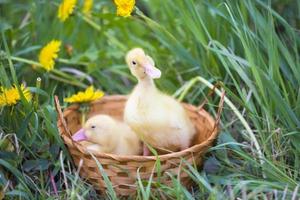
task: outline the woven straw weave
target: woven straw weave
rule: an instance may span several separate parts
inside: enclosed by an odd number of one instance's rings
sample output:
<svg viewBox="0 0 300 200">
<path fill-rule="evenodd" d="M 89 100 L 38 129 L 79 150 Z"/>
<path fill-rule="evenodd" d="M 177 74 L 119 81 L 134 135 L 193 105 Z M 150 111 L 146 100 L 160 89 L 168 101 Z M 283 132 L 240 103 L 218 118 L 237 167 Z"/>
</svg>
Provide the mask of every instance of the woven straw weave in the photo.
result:
<svg viewBox="0 0 300 200">
<path fill-rule="evenodd" d="M 202 158 L 206 151 L 212 144 L 217 135 L 217 129 L 215 125 L 215 120 L 203 109 L 199 110 L 194 106 L 187 104 L 183 104 L 190 118 L 193 122 L 197 130 L 197 134 L 193 141 L 193 146 L 183 151 L 160 155 L 159 156 L 161 164 L 161 174 L 160 181 L 165 184 L 171 185 L 172 181 L 170 177 L 166 172 L 180 176 L 181 183 L 187 186 L 192 182 L 188 175 L 182 169 L 185 165 L 182 159 L 195 166 L 200 166 L 203 162 Z M 117 195 L 124 196 L 134 195 L 136 191 L 137 169 L 142 179 L 148 180 L 152 173 L 154 182 L 158 178 L 158 174 L 153 170 L 157 157 L 153 156 L 122 156 L 103 153 L 94 154 L 103 167 L 105 172 L 111 181 Z M 86 178 L 97 190 L 106 191 L 106 185 L 95 161 L 90 154 L 86 152 L 83 145 L 72 140 L 71 135 L 81 128 L 81 117 L 78 105 L 73 105 L 69 107 L 62 113 L 57 96 L 55 101 L 58 114 L 58 120 L 57 124 L 61 135 L 77 167 L 81 159 L 83 160 L 80 172 L 81 177 Z M 97 114 L 108 114 L 122 121 L 124 107 L 127 99 L 126 96 L 106 96 L 100 100 L 90 104 L 90 111 L 87 118 Z"/>
</svg>

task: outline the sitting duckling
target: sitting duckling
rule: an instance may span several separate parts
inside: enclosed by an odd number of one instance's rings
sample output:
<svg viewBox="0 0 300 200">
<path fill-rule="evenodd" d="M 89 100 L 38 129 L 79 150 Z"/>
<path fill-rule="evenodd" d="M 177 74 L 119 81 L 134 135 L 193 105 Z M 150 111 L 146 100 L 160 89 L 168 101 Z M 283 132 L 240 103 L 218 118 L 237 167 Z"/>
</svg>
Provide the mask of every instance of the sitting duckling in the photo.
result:
<svg viewBox="0 0 300 200">
<path fill-rule="evenodd" d="M 87 146 L 87 150 L 98 152 L 115 154 L 122 155 L 139 155 L 141 152 L 141 146 L 139 138 L 137 136 L 128 125 L 122 122 L 118 121 L 107 115 L 101 115 L 103 114 L 94 116 L 87 120 L 83 127 L 72 136 L 73 141 L 86 141 L 95 143 Z"/>
<path fill-rule="evenodd" d="M 154 148 L 172 151 L 176 151 L 185 149 L 189 147 L 192 139 L 196 131 L 183 106 L 175 99 L 159 91 L 154 84 L 153 79 L 160 78 L 161 74 L 160 70 L 156 68 L 153 59 L 144 53 L 144 51 L 140 48 L 135 48 L 128 52 L 126 56 L 126 61 L 132 74 L 138 79 L 138 83 L 129 97 L 125 107 L 124 116 L 124 120 L 139 136 L 144 142 L 149 144 Z M 150 153 L 145 144 L 144 145 L 144 155 L 149 155 Z"/>
</svg>

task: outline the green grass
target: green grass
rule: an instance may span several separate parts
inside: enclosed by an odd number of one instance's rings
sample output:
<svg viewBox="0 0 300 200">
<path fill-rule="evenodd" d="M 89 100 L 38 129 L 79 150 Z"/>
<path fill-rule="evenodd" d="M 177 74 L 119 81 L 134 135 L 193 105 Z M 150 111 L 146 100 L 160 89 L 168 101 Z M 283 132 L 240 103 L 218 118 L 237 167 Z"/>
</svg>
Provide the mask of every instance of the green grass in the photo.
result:
<svg viewBox="0 0 300 200">
<path fill-rule="evenodd" d="M 94 0 L 92 17 L 88 19 L 82 16 L 78 5 L 74 14 L 63 24 L 56 17 L 58 1 L 33 0 L 15 1 L 1 0 L 0 5 L 0 28 L 1 34 L 0 51 L 0 84 L 4 86 L 26 82 L 34 94 L 33 101 L 28 103 L 24 99 L 14 107 L 1 107 L 0 113 L 0 191 L 5 190 L 5 199 L 90 199 L 101 198 L 87 182 L 80 178 L 58 133 L 53 98 L 56 93 L 61 99 L 91 84 L 109 94 L 128 94 L 135 83 L 124 62 L 124 55 L 131 47 L 141 46 L 153 57 L 163 74 L 162 78 L 155 82 L 160 89 L 185 101 L 197 105 L 208 97 L 208 103 L 205 107 L 211 114 L 216 115 L 219 96 L 207 97 L 211 85 L 218 83 L 226 92 L 224 108 L 221 118 L 220 134 L 215 146 L 209 149 L 203 169 L 197 169 L 193 166 L 189 166 L 185 169 L 196 183 L 193 189 L 183 187 L 178 179 L 170 175 L 173 181 L 172 188 L 158 183 L 158 191 L 152 192 L 147 184 L 137 181 L 139 199 L 159 199 L 164 198 L 187 199 L 300 199 L 299 176 L 300 156 L 300 67 L 299 50 L 300 44 L 299 29 L 300 4 L 297 0 L 271 1 L 250 0 L 240 1 L 225 1 L 163 0 L 139 1 L 132 17 L 126 18 L 116 17 L 114 5 L 109 1 Z M 38 67 L 37 59 L 40 48 L 52 39 L 60 39 L 63 43 L 54 71 L 47 73 Z M 65 45 L 71 45 L 73 49 L 72 55 L 66 51 Z M 75 77 L 74 69 L 82 73 L 79 77 Z M 52 182 L 56 185 L 59 194 L 55 194 Z M 111 187 L 108 196 L 115 198 Z M 37 82 L 37 77 L 41 77 L 41 82 Z"/>
</svg>

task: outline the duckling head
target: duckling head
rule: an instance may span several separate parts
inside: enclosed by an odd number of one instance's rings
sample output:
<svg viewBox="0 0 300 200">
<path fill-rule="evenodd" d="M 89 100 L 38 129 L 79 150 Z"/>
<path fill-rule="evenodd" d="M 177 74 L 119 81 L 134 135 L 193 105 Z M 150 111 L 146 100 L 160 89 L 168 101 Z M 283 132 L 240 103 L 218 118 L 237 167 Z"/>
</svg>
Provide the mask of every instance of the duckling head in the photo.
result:
<svg viewBox="0 0 300 200">
<path fill-rule="evenodd" d="M 112 131 L 113 131 L 115 126 L 116 126 L 114 119 L 106 115 L 97 115 L 93 117 L 89 118 L 82 128 L 75 133 L 71 138 L 75 141 L 87 141 L 95 143 L 102 145 L 106 145 L 110 143 L 109 141 L 111 140 L 113 136 Z"/>
<path fill-rule="evenodd" d="M 157 67 L 156 69 L 155 64 L 153 60 L 150 56 L 146 55 L 142 48 L 134 48 L 127 53 L 126 58 L 127 65 L 128 65 L 131 72 L 138 80 L 141 80 L 146 78 L 150 78 L 154 79 L 156 78 L 160 78 L 161 74 L 161 72 Z"/>
</svg>

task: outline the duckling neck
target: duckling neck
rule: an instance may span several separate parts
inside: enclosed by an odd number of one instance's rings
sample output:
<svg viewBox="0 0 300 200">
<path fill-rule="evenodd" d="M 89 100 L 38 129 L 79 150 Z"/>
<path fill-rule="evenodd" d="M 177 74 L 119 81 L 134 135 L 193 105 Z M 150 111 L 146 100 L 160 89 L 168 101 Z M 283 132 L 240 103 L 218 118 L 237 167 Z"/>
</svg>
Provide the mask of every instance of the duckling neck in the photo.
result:
<svg viewBox="0 0 300 200">
<path fill-rule="evenodd" d="M 142 79 L 139 79 L 138 82 L 137 87 L 139 88 L 143 88 L 143 90 L 148 89 L 154 89 L 156 88 L 154 83 L 153 79 L 149 78 L 150 77 L 146 77 Z"/>
</svg>

